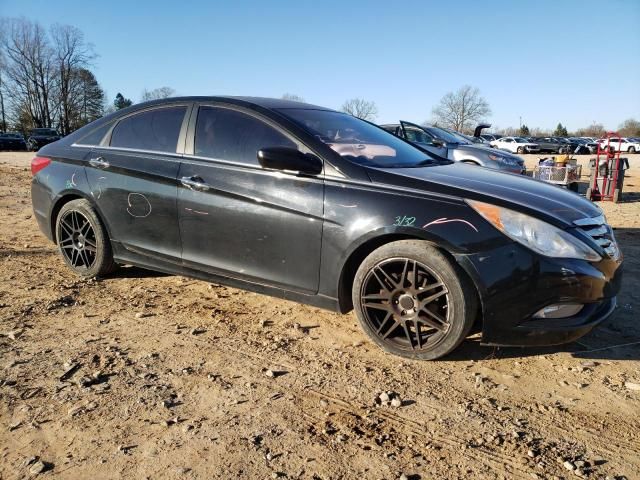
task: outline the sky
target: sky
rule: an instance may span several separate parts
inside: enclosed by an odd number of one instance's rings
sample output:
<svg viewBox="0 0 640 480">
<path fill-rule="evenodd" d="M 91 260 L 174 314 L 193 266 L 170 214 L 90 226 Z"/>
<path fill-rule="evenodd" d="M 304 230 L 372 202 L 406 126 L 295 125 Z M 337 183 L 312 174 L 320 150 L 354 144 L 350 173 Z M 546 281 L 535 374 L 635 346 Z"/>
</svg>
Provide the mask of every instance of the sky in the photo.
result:
<svg viewBox="0 0 640 480">
<path fill-rule="evenodd" d="M 79 27 L 98 55 L 92 69 L 110 99 L 119 92 L 137 102 L 144 89 L 170 86 L 180 95 L 243 95 L 277 97 L 289 92 L 303 97 L 307 102 L 338 109 L 348 98 L 359 97 L 376 102 L 379 123 L 407 120 L 420 123 L 431 118 L 431 111 L 443 95 L 467 84 L 478 88 L 493 110 L 488 120 L 497 128 L 520 126 L 554 128 L 560 121 L 571 130 L 597 122 L 612 130 L 629 117 L 640 119 L 640 0 L 432 1 L 323 0 L 141 1 L 0 0 L 0 17 L 25 17 L 47 26 L 57 22 Z"/>
</svg>

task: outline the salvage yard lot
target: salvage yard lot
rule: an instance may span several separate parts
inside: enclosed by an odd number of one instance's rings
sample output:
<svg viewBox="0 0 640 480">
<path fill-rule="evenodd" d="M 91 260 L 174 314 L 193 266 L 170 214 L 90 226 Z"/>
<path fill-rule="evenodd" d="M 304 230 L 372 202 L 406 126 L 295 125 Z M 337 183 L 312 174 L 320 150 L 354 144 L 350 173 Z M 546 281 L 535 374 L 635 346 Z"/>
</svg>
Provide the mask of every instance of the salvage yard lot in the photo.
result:
<svg viewBox="0 0 640 480">
<path fill-rule="evenodd" d="M 576 344 L 534 349 L 480 347 L 473 337 L 443 362 L 412 362 L 384 354 L 364 337 L 353 314 L 342 316 L 311 307 L 194 280 L 128 268 L 97 282 L 76 278 L 39 231 L 31 211 L 29 153 L 0 153 L 0 479 L 25 478 L 39 473 L 60 478 L 120 478 L 165 476 L 171 478 L 399 478 L 403 473 L 409 478 L 600 478 L 621 476 L 640 479 L 640 290 L 640 155 L 631 155 L 625 182 L 626 202 L 601 204 L 625 254 L 625 275 L 616 315 Z M 395 392 L 403 400 L 399 408 L 375 402 L 383 391 Z M 539 156 L 525 155 L 529 169 Z M 590 155 L 580 158 L 585 173 Z"/>
</svg>

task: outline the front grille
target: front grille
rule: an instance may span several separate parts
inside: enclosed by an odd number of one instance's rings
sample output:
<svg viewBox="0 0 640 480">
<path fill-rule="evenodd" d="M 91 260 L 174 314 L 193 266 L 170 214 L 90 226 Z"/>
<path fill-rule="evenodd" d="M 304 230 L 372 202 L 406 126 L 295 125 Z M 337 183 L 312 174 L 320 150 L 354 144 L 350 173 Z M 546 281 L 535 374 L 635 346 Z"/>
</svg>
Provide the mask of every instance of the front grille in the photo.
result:
<svg viewBox="0 0 640 480">
<path fill-rule="evenodd" d="M 619 250 L 611 227 L 606 223 L 604 215 L 601 215 L 597 217 L 585 218 L 574 221 L 574 224 L 593 239 L 595 243 L 602 247 L 608 256 L 615 259 L 619 257 Z"/>
</svg>

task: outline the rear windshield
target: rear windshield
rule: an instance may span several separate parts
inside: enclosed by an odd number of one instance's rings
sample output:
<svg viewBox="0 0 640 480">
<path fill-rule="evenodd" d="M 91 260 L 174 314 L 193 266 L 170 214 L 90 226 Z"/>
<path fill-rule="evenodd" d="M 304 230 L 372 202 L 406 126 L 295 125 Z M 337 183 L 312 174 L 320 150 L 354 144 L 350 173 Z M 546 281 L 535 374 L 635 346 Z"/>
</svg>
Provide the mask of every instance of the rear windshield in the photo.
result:
<svg viewBox="0 0 640 480">
<path fill-rule="evenodd" d="M 418 167 L 439 163 L 434 157 L 414 147 L 388 132 L 369 123 L 345 113 L 330 111 L 307 109 L 281 109 L 280 112 L 290 118 L 308 132 L 326 144 L 343 157 L 355 163 L 362 165 L 384 168 Z"/>
</svg>

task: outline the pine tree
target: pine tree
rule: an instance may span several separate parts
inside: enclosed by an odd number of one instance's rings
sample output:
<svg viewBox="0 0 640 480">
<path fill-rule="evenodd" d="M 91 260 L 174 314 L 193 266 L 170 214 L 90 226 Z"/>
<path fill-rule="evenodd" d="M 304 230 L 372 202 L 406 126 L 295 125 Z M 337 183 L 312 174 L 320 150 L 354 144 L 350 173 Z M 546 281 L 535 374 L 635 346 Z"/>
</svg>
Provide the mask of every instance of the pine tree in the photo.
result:
<svg viewBox="0 0 640 480">
<path fill-rule="evenodd" d="M 528 127 L 524 124 L 520 127 L 519 134 L 521 136 L 530 136 L 530 131 Z"/>
<path fill-rule="evenodd" d="M 559 137 L 566 137 L 568 136 L 568 132 L 566 128 L 560 123 L 559 123 L 554 132 L 554 136 Z"/>
<path fill-rule="evenodd" d="M 114 105 L 116 109 L 117 110 L 119 110 L 130 106 L 134 103 L 129 99 L 125 98 L 121 93 L 118 93 L 114 101 Z"/>
</svg>

